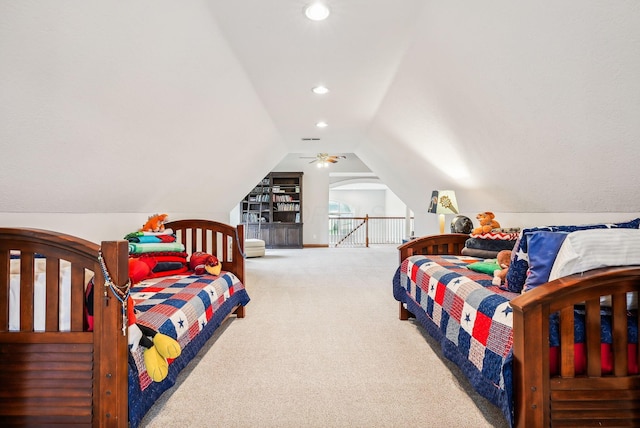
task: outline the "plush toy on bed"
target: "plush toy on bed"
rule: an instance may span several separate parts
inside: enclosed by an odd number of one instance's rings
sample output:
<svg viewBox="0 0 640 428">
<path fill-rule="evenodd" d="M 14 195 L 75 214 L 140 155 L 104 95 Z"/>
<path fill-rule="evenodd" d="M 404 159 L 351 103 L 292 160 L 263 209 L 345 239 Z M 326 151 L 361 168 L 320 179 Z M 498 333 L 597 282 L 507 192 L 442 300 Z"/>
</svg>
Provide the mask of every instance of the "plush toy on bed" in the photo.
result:
<svg viewBox="0 0 640 428">
<path fill-rule="evenodd" d="M 497 263 L 502 269 L 494 271 L 494 276 L 492 282 L 493 285 L 499 286 L 505 281 L 508 271 L 512 255 L 512 251 L 508 250 L 501 250 L 497 255 Z"/>
<path fill-rule="evenodd" d="M 161 382 L 168 375 L 168 359 L 176 359 L 181 353 L 181 348 L 178 342 L 172 338 L 156 331 L 142 324 L 138 323 L 133 299 L 129 295 L 127 303 L 128 331 L 128 342 L 131 347 L 131 352 L 135 352 L 139 346 L 146 348 L 143 354 L 144 363 L 148 374 L 151 379 L 156 382 Z M 132 284 L 136 284 L 147 278 L 150 272 L 150 268 L 148 264 L 138 259 L 129 258 L 129 275 Z"/>
<path fill-rule="evenodd" d="M 165 222 L 168 216 L 167 214 L 156 214 L 149 217 L 147 221 L 140 230 L 142 232 L 161 232 L 165 230 L 164 222 Z"/>
<path fill-rule="evenodd" d="M 127 308 L 128 314 L 128 342 L 131 347 L 130 351 L 135 352 L 139 346 L 146 348 L 143 352 L 143 357 L 146 370 L 150 378 L 156 382 L 160 382 L 165 379 L 168 374 L 169 363 L 168 359 L 176 359 L 181 353 L 181 348 L 178 342 L 169 336 L 158 332 L 137 322 L 133 299 L 129 297 Z"/>
<path fill-rule="evenodd" d="M 197 275 L 201 275 L 205 273 L 218 276 L 221 271 L 222 265 L 216 257 L 210 254 L 203 252 L 196 252 L 191 255 L 189 262 L 189 266 L 192 271 Z"/>
<path fill-rule="evenodd" d="M 476 219 L 478 219 L 480 226 L 472 230 L 472 234 L 479 234 L 492 232 L 491 231 L 496 228 L 500 228 L 500 224 L 494 220 L 495 216 L 493 212 L 484 212 L 477 214 Z"/>
</svg>

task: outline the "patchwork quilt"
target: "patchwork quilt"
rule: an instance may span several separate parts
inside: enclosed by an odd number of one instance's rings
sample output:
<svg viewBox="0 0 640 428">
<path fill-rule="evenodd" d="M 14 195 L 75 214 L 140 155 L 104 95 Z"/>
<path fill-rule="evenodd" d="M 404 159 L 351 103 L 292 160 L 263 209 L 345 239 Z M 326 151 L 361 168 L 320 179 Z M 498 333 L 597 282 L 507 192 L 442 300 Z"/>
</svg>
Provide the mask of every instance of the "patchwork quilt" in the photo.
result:
<svg viewBox="0 0 640 428">
<path fill-rule="evenodd" d="M 130 427 L 135 428 L 151 406 L 161 394 L 175 383 L 178 374 L 197 353 L 235 306 L 239 304 L 245 305 L 250 301 L 244 286 L 234 274 L 223 271 L 220 276 L 208 275 L 178 275 L 145 280 L 131 288 L 131 295 L 135 303 L 137 322 L 176 339 L 182 348 L 182 354 L 177 358 L 169 362 L 169 375 L 161 382 L 153 382 L 147 374 L 144 364 L 142 347 L 130 353 L 129 364 L 129 417 Z"/>
<path fill-rule="evenodd" d="M 394 278 L 394 295 L 396 299 L 407 304 L 407 308 L 441 345 L 445 356 L 455 362 L 465 373 L 476 390 L 502 409 L 508 421 L 512 421 L 510 400 L 512 387 L 511 371 L 512 327 L 513 317 L 509 301 L 518 295 L 492 285 L 492 276 L 468 270 L 465 265 L 481 260 L 473 257 L 457 256 L 412 256 L 403 261 Z"/>
<path fill-rule="evenodd" d="M 404 260 L 396 272 L 393 281 L 393 291 L 395 299 L 406 304 L 407 308 L 428 332 L 433 337 L 440 342 L 444 355 L 458 365 L 467 377 L 475 390 L 501 409 L 508 422 L 513 425 L 512 371 L 513 317 L 509 301 L 520 295 L 494 286 L 490 275 L 474 272 L 465 266 L 481 259 L 465 256 L 413 256 Z M 576 306 L 574 313 L 575 361 L 576 373 L 583 373 L 586 366 L 585 345 L 584 307 Z M 604 306 L 601 310 L 602 367 L 603 373 L 611 373 L 613 356 L 611 349 L 612 328 L 610 312 Z M 637 309 L 629 309 L 628 314 L 628 370 L 631 375 L 639 372 L 637 356 L 638 332 L 638 320 Z M 552 374 L 558 371 L 559 349 L 559 314 L 551 314 L 550 319 L 550 366 Z"/>
</svg>

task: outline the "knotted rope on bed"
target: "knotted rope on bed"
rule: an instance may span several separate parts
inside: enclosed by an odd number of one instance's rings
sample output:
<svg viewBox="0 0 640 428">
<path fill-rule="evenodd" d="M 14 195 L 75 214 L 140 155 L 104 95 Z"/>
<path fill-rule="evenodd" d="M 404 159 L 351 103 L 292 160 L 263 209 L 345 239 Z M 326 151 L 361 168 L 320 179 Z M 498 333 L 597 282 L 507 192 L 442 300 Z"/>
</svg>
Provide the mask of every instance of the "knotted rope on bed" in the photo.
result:
<svg viewBox="0 0 640 428">
<path fill-rule="evenodd" d="M 107 290 L 110 289 L 115 297 L 116 297 L 121 304 L 122 310 L 122 330 L 123 336 L 126 336 L 127 326 L 128 328 L 127 311 L 127 303 L 130 295 L 131 281 L 129 277 L 125 285 L 119 286 L 113 282 L 109 273 L 104 259 L 101 250 L 98 251 L 98 259 L 105 281 L 104 296 L 106 300 L 108 294 Z"/>
</svg>

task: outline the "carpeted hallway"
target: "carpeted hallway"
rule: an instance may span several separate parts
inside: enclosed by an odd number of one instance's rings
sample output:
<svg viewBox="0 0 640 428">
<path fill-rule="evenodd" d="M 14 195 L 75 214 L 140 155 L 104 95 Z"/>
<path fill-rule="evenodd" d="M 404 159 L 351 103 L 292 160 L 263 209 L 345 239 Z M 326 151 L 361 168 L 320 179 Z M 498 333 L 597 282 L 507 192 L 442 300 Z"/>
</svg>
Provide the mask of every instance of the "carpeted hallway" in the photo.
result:
<svg viewBox="0 0 640 428">
<path fill-rule="evenodd" d="M 440 357 L 435 344 L 415 322 L 398 320 L 398 306 L 392 296 L 391 282 L 398 260 L 396 246 L 379 246 L 370 248 L 309 248 L 301 250 L 267 250 L 265 257 L 246 259 L 247 289 L 252 299 L 247 308 L 247 318 L 230 320 L 212 339 L 182 374 L 177 385 L 165 393 L 148 413 L 141 426 L 146 427 L 425 427 L 507 427 L 506 421 L 498 410 L 474 392 L 452 363 Z"/>
</svg>

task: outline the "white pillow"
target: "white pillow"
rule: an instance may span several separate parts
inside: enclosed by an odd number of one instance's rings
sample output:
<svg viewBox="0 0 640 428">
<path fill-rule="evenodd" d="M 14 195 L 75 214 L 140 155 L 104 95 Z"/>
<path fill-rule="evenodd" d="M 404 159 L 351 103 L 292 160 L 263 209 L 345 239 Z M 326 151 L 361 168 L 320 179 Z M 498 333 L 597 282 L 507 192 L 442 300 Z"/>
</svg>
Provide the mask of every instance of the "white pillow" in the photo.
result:
<svg viewBox="0 0 640 428">
<path fill-rule="evenodd" d="M 559 250 L 549 277 L 549 281 L 576 273 L 581 273 L 593 269 L 610 266 L 619 266 L 640 265 L 640 229 L 592 229 L 572 232 L 566 238 Z M 638 307 L 638 293 L 627 293 L 627 308 L 633 309 Z M 611 306 L 611 296 L 602 296 L 601 301 L 602 306 Z"/>
<path fill-rule="evenodd" d="M 619 266 L 640 265 L 640 230 L 636 229 L 597 229 L 574 231 L 567 236 L 559 250 L 549 276 L 549 281 L 576 273 L 581 273 L 593 269 L 610 266 Z"/>
</svg>

